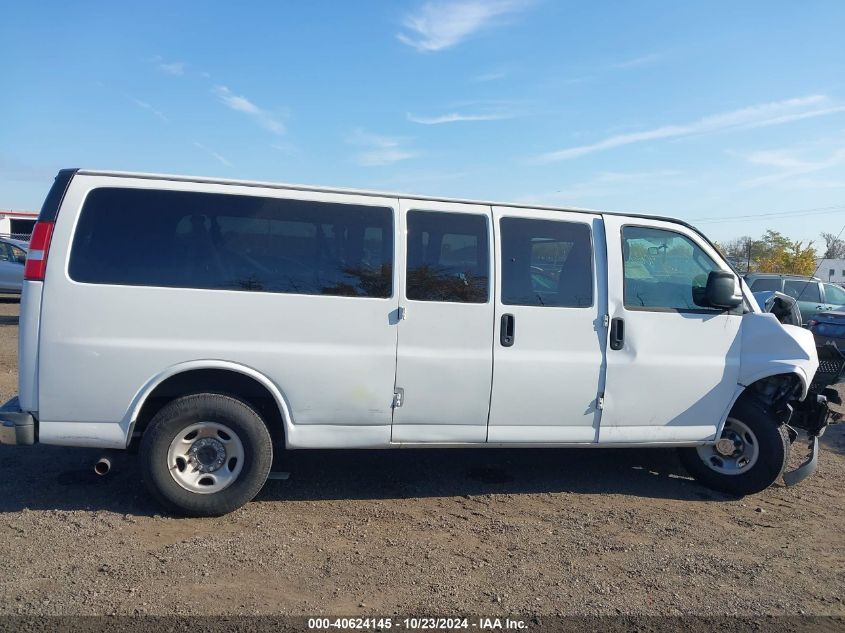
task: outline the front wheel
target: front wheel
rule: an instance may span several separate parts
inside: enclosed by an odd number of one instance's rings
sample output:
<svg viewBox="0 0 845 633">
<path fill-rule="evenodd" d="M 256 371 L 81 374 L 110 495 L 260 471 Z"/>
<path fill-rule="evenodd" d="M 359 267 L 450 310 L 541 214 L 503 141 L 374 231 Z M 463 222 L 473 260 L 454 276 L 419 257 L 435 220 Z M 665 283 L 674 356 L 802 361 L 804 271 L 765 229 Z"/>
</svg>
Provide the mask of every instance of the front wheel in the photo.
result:
<svg viewBox="0 0 845 633">
<path fill-rule="evenodd" d="M 703 485 L 719 491 L 737 495 L 753 494 L 764 490 L 781 477 L 789 457 L 790 443 L 786 427 L 778 422 L 762 405 L 750 399 L 741 398 L 731 410 L 722 432 L 715 444 L 691 448 L 679 449 L 681 462 L 690 474 Z"/>
<path fill-rule="evenodd" d="M 180 514 L 192 516 L 216 516 L 231 512 L 254 498 L 266 481 L 272 462 L 272 440 L 262 418 L 248 405 L 242 401 L 225 395 L 205 393 L 181 397 L 167 404 L 154 416 L 144 434 L 141 445 L 141 461 L 145 483 L 155 498 Z"/>
</svg>

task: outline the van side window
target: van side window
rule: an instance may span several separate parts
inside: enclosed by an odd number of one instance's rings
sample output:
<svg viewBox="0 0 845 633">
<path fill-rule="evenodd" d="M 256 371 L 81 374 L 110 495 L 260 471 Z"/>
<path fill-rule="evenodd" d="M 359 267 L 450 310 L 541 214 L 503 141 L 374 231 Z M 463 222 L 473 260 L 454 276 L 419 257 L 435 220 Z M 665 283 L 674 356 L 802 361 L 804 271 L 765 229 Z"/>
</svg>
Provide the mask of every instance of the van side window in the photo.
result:
<svg viewBox="0 0 845 633">
<path fill-rule="evenodd" d="M 709 272 L 720 269 L 715 262 L 693 241 L 679 233 L 650 227 L 626 226 L 622 232 L 622 246 L 624 277 L 624 304 L 626 308 L 683 311 L 720 311 L 700 306 L 698 301 L 702 299 Z"/>
<path fill-rule="evenodd" d="M 193 192 L 111 188 L 101 188 L 90 192 L 82 209 L 71 250 L 69 273 L 73 280 L 88 283 L 253 291 L 296 294 L 386 298 L 392 296 L 393 211 L 388 208 L 298 200 Z"/>
<path fill-rule="evenodd" d="M 502 284 L 501 299 L 503 304 L 512 305 L 566 307 L 587 307 L 593 305 L 593 282 L 592 261 L 593 257 L 590 230 L 587 224 L 558 221 L 507 217 L 500 220 L 502 251 Z"/>
<path fill-rule="evenodd" d="M 489 247 L 487 218 L 482 215 L 420 211 L 409 211 L 407 215 L 407 298 L 412 300 L 469 303 L 487 303 L 489 294 Z"/>
<path fill-rule="evenodd" d="M 17 261 L 13 254 L 12 246 L 4 242 L 0 242 L 0 261 L 5 261 L 10 262 Z"/>
<path fill-rule="evenodd" d="M 821 295 L 818 282 L 814 281 L 809 281 L 790 279 L 784 280 L 784 288 L 783 292 L 799 301 L 821 303 Z"/>
<path fill-rule="evenodd" d="M 782 280 L 779 278 L 759 278 L 752 283 L 751 288 L 752 292 L 769 291 L 781 291 L 782 287 Z"/>
<path fill-rule="evenodd" d="M 825 303 L 837 305 L 838 306 L 845 305 L 845 290 L 838 286 L 831 284 L 824 284 L 825 292 Z"/>
</svg>

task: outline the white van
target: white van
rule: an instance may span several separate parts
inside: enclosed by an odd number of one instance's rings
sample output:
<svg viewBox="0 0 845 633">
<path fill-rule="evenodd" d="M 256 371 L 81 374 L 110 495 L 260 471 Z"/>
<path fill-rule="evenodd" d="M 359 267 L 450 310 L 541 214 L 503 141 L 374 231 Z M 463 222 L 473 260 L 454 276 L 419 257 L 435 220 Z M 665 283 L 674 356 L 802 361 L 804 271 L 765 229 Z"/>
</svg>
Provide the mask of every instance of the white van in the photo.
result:
<svg viewBox="0 0 845 633">
<path fill-rule="evenodd" d="M 140 450 L 143 477 L 157 499 L 185 515 L 218 515 L 253 499 L 268 477 L 275 451 L 312 448 L 491 447 L 679 447 L 686 469 L 705 485 L 741 495 L 761 491 L 782 475 L 795 433 L 786 424 L 796 403 L 806 399 L 819 363 L 812 335 L 766 314 L 706 237 L 682 221 L 664 218 L 252 182 L 81 170 L 62 170 L 49 193 L 32 236 L 21 303 L 19 396 L 0 411 L 1 442 Z M 812 407 L 791 421 L 817 435 L 823 428 Z"/>
</svg>

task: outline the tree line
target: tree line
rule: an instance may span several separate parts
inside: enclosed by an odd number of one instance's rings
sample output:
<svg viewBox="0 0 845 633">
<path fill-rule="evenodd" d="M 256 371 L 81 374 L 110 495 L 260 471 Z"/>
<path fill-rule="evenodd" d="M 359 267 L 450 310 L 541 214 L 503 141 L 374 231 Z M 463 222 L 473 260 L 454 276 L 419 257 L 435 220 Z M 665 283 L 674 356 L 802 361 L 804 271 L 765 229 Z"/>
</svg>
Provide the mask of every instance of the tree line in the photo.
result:
<svg viewBox="0 0 845 633">
<path fill-rule="evenodd" d="M 822 232 L 821 237 L 824 243 L 824 250 L 817 253 L 813 241 L 805 244 L 801 241 L 794 241 L 777 231 L 768 230 L 759 238 L 744 236 L 722 243 L 716 243 L 717 247 L 739 272 L 769 272 L 805 275 L 809 276 L 815 274 L 817 257 L 828 259 L 845 259 L 845 241 L 834 234 Z"/>
</svg>

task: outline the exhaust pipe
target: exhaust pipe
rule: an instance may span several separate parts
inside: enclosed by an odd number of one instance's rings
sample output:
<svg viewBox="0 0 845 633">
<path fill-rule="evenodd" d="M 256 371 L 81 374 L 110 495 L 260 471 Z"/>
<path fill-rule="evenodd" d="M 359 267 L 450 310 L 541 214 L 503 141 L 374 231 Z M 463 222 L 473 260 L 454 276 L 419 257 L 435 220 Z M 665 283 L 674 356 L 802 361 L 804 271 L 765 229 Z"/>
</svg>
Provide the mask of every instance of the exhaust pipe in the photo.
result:
<svg viewBox="0 0 845 633">
<path fill-rule="evenodd" d="M 111 468 L 111 462 L 108 458 L 104 457 L 98 460 L 94 466 L 94 470 L 97 475 L 102 476 L 108 474 Z"/>
</svg>

